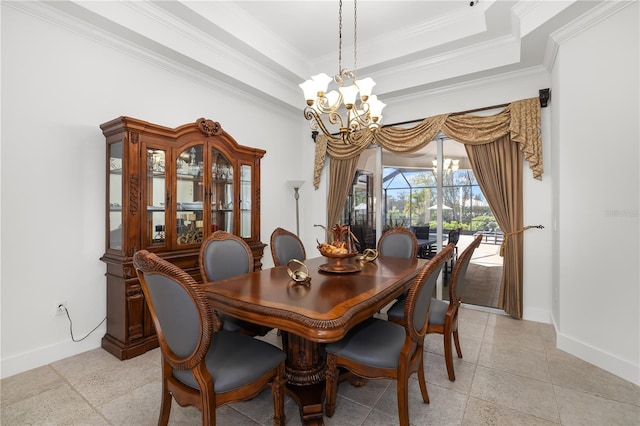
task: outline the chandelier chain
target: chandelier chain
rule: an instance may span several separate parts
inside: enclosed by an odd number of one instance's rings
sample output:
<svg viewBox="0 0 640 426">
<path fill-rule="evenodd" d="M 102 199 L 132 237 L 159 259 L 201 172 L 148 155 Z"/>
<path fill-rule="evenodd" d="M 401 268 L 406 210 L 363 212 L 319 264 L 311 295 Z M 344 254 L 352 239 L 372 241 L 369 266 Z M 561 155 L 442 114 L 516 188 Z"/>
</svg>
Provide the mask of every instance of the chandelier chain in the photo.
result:
<svg viewBox="0 0 640 426">
<path fill-rule="evenodd" d="M 342 0 L 340 0 L 339 3 L 339 65 L 338 74 L 336 75 L 340 75 L 342 71 Z"/>
<path fill-rule="evenodd" d="M 357 0 L 354 0 L 354 63 L 353 72 L 354 76 L 356 75 L 357 71 Z"/>
</svg>

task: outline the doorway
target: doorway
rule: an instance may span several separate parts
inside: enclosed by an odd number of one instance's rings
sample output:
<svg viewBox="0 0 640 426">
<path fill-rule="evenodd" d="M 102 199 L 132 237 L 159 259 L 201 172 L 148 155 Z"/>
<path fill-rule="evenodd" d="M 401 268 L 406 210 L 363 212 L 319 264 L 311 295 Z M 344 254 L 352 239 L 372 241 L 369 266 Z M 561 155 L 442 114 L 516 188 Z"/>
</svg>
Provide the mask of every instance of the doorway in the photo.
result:
<svg viewBox="0 0 640 426">
<path fill-rule="evenodd" d="M 446 246 L 448 232 L 453 229 L 460 229 L 460 237 L 457 245 L 459 254 L 467 247 L 478 233 L 486 235 L 473 256 L 466 275 L 467 285 L 463 299 L 465 303 L 497 309 L 503 261 L 499 254 L 502 235 L 489 206 L 474 176 L 463 144 L 444 137 L 429 144 L 418 152 L 407 154 L 382 152 L 382 194 L 381 201 L 383 223 L 387 226 L 429 226 L 430 232 L 441 237 L 442 244 Z M 443 274 L 442 285 L 442 299 L 448 300 L 448 281 L 451 274 Z"/>
</svg>

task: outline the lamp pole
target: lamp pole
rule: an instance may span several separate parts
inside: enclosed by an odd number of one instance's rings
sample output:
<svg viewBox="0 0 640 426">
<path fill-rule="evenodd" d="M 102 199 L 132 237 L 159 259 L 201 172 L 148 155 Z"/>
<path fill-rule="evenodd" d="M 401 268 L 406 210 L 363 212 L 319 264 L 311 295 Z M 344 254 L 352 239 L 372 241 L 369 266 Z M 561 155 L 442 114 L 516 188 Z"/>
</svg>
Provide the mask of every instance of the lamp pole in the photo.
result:
<svg viewBox="0 0 640 426">
<path fill-rule="evenodd" d="M 294 190 L 295 205 L 296 211 L 296 235 L 299 236 L 299 189 L 304 183 L 304 181 L 287 181 L 288 185 Z"/>
<path fill-rule="evenodd" d="M 296 207 L 296 235 L 299 236 L 299 189 L 298 187 L 294 187 L 294 195 Z"/>
</svg>

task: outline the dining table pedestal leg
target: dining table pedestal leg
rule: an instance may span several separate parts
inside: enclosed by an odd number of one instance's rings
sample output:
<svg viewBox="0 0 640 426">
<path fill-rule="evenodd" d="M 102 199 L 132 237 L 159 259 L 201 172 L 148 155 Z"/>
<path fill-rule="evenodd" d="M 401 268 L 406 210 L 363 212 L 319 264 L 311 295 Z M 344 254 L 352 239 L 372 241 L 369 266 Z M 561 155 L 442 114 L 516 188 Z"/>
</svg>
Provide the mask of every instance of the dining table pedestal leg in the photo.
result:
<svg viewBox="0 0 640 426">
<path fill-rule="evenodd" d="M 323 405 L 325 386 L 326 353 L 322 344 L 305 339 L 294 334 L 282 331 L 283 348 L 287 355 L 285 366 L 285 376 L 287 380 L 287 394 L 299 405 L 301 420 L 304 425 L 323 425 Z"/>
</svg>

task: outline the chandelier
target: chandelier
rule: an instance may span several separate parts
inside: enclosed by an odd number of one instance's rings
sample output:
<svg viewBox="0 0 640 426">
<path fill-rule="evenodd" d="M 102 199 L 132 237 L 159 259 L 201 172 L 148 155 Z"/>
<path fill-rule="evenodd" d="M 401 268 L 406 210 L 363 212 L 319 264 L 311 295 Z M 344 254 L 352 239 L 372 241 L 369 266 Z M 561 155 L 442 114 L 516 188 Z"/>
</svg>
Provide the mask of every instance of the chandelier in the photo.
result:
<svg viewBox="0 0 640 426">
<path fill-rule="evenodd" d="M 334 138 L 325 120 L 333 126 L 339 126 L 339 133 L 346 144 L 354 141 L 354 132 L 366 128 L 376 131 L 379 129 L 382 116 L 382 110 L 386 105 L 375 96 L 371 94 L 373 87 L 376 83 L 371 78 L 357 79 L 356 74 L 357 48 L 357 0 L 354 0 L 354 71 L 342 67 L 342 0 L 339 1 L 339 61 L 338 73 L 332 78 L 324 73 L 317 74 L 299 85 L 304 93 L 307 105 L 304 110 L 304 117 L 310 121 L 310 126 L 314 131 L 319 129 L 330 138 Z M 338 86 L 336 90 L 327 91 L 329 86 L 332 81 Z M 358 93 L 360 94 L 360 103 L 356 104 Z"/>
</svg>

